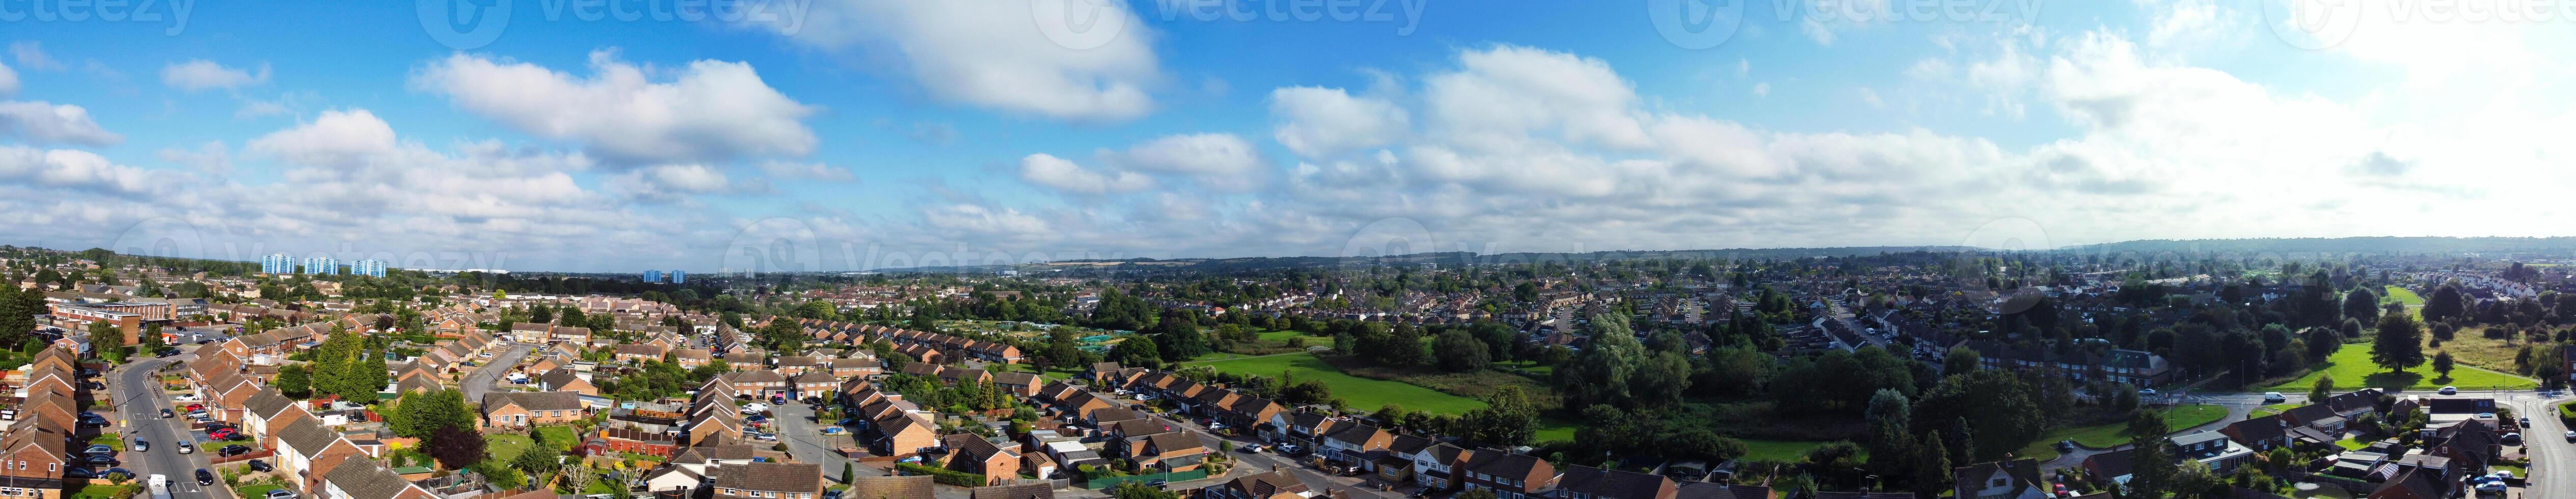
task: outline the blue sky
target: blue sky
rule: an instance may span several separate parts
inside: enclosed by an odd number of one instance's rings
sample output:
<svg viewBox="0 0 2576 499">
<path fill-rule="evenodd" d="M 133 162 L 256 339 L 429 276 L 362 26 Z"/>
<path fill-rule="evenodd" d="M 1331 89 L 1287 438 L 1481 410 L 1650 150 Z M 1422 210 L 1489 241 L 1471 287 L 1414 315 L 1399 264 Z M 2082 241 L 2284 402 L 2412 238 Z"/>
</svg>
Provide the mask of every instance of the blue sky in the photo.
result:
<svg viewBox="0 0 2576 499">
<path fill-rule="evenodd" d="M 1869 245 L 2051 246 L 2136 239 L 2382 235 L 2558 235 L 2554 189 L 2575 180 L 2564 166 L 2574 17 L 2442 10 L 2439 2 L 2111 1 L 1780 0 L 1717 2 L 1719 44 L 1657 30 L 1658 9 L 1693 1 L 1530 2 L 1361 1 L 1384 19 L 1271 18 L 1268 12 L 1328 5 L 1319 1 L 1140 0 L 1111 4 L 1100 30 L 1063 29 L 1064 13 L 1096 8 L 1097 0 L 789 0 L 734 2 L 770 19 L 581 20 L 581 4 L 668 10 L 682 2 L 490 0 L 510 13 L 485 39 L 447 30 L 450 1 L 150 5 L 158 20 L 67 19 L 60 0 L 0 1 L 0 181 L 0 243 L 109 248 L 247 260 L 269 252 L 388 258 L 405 267 L 620 271 L 650 268 L 828 270 L 1082 258 L 1355 255 L 1397 250 L 1548 251 Z M 1195 17 L 1192 6 L 1253 12 L 1249 19 Z M 1953 3 L 1975 11 L 1963 17 L 1921 7 Z"/>
</svg>

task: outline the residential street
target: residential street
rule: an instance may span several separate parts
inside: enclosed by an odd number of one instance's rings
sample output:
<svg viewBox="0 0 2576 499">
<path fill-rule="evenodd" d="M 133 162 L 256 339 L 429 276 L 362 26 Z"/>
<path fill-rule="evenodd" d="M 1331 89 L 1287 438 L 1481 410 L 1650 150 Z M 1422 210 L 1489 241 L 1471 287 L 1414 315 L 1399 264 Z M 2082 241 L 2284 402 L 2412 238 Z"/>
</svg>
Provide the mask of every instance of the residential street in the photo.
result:
<svg viewBox="0 0 2576 499">
<path fill-rule="evenodd" d="M 209 459 L 204 452 L 181 454 L 175 450 L 182 445 L 194 445 L 199 440 L 194 432 L 188 429 L 184 419 L 160 418 L 159 411 L 171 407 L 168 395 L 161 392 L 157 372 L 165 366 L 181 364 L 194 357 L 191 353 L 168 358 L 139 360 L 111 371 L 107 377 L 114 402 L 104 405 L 115 408 L 115 413 L 102 415 L 120 423 L 123 442 L 117 444 L 120 466 L 133 471 L 139 480 L 154 474 L 168 475 L 174 496 L 226 499 L 233 497 L 220 481 L 212 487 L 198 485 L 194 478 L 194 470 L 209 468 Z M 131 451 L 130 443 L 137 437 L 151 443 L 148 452 Z"/>
<path fill-rule="evenodd" d="M 498 376 L 506 372 L 508 368 L 515 365 L 535 347 L 531 344 L 512 342 L 511 347 L 489 359 L 476 358 L 483 363 L 470 373 L 459 383 L 467 404 L 480 404 L 485 394 L 494 386 Z"/>
</svg>

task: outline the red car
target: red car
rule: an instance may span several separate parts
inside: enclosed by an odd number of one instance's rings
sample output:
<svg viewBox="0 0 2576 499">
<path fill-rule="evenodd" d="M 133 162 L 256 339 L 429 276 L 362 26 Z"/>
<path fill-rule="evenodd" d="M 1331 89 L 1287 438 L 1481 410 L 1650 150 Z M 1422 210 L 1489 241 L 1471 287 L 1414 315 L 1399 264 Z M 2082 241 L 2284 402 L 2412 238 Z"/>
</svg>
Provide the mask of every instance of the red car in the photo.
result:
<svg viewBox="0 0 2576 499">
<path fill-rule="evenodd" d="M 206 407 L 201 404 L 190 404 L 187 408 L 188 411 L 194 411 L 201 410 Z"/>
<path fill-rule="evenodd" d="M 226 428 L 228 429 L 219 429 L 209 433 L 210 438 L 221 440 L 230 438 L 235 432 L 234 430 Z"/>
</svg>

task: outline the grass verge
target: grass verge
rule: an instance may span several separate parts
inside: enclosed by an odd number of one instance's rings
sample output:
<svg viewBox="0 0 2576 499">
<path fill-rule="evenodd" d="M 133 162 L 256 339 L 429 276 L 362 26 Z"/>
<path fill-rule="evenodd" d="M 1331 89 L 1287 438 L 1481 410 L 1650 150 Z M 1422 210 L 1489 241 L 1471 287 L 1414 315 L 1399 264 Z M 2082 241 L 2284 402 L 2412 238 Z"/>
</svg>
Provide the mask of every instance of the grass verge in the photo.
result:
<svg viewBox="0 0 2576 499">
<path fill-rule="evenodd" d="M 2429 362 L 2400 372 L 2391 372 L 2371 363 L 2368 343 L 2345 344 L 2325 361 L 2312 368 L 2308 374 L 2286 382 L 2253 389 L 2257 391 L 2307 392 L 2321 376 L 2332 376 L 2339 391 L 2363 387 L 2415 390 L 2430 390 L 2445 386 L 2455 386 L 2467 390 L 2492 389 L 2528 389 L 2537 386 L 2536 381 L 2502 373 L 2468 368 L 2455 368 L 2446 379 L 2432 370 Z"/>
</svg>

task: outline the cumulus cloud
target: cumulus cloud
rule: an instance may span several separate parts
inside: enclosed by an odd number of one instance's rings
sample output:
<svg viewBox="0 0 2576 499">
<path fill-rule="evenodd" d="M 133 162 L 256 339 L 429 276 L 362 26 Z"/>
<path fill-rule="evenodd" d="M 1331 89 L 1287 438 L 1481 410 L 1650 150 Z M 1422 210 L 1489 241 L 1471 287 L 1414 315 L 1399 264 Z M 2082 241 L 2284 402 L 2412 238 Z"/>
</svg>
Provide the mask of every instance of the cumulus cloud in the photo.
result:
<svg viewBox="0 0 2576 499">
<path fill-rule="evenodd" d="M 1385 99 L 1353 96 L 1340 88 L 1288 87 L 1272 91 L 1270 112 L 1279 121 L 1272 138 L 1296 154 L 1311 158 L 1326 157 L 1354 150 L 1377 147 L 1402 139 L 1411 123 L 1408 111 Z"/>
<path fill-rule="evenodd" d="M 165 148 L 157 152 L 157 157 L 164 161 L 186 165 L 198 171 L 217 176 L 228 175 L 232 169 L 232 159 L 229 147 L 223 141 L 209 141 L 195 149 Z"/>
<path fill-rule="evenodd" d="M 968 0 L 920 2 L 861 0 L 828 0 L 815 3 L 803 25 L 767 25 L 780 34 L 805 45 L 852 53 L 885 52 L 901 56 L 900 66 L 924 93 L 949 101 L 1012 113 L 1075 121 L 1122 121 L 1152 112 L 1155 103 L 1147 91 L 1164 78 L 1150 42 L 1156 35 L 1120 1 L 1096 14 L 1116 18 L 1095 20 L 1097 26 L 1118 31 L 1102 40 L 1076 40 L 1074 46 L 1049 38 L 1034 21 L 1028 1 Z"/>
<path fill-rule="evenodd" d="M 270 78 L 270 65 L 262 62 L 255 71 L 229 67 L 204 59 L 193 59 L 188 61 L 168 64 L 161 71 L 162 80 L 166 86 L 184 91 L 193 92 L 209 89 L 232 89 L 263 84 Z"/>
<path fill-rule="evenodd" d="M 612 51 L 595 51 L 589 56 L 593 75 L 584 78 L 534 65 L 459 53 L 433 63 L 413 77 L 413 85 L 448 97 L 460 108 L 538 136 L 579 143 L 588 151 L 610 161 L 638 163 L 723 160 L 746 156 L 801 156 L 811 152 L 818 139 L 801 121 L 816 110 L 769 87 L 747 63 L 699 60 L 673 72 L 668 81 L 655 81 L 653 69 L 619 61 Z"/>
<path fill-rule="evenodd" d="M 121 143 L 123 139 L 121 135 L 107 131 L 99 126 L 82 107 L 68 104 L 59 105 L 41 102 L 9 101 L 0 103 L 0 137 L 16 137 L 40 144 L 58 144 L 63 143 L 93 146 L 108 146 Z"/>
<path fill-rule="evenodd" d="M 152 188 L 152 175 L 141 169 L 114 163 L 103 157 L 86 151 L 70 150 L 47 150 L 24 146 L 0 146 L 0 178 L 31 185 L 119 194 L 139 194 Z"/>
<path fill-rule="evenodd" d="M 368 159 L 393 152 L 396 146 L 395 134 L 388 124 L 364 109 L 325 111 L 313 121 L 265 135 L 249 142 L 248 151 L 273 156 L 292 163 L 319 166 L 357 166 Z"/>
<path fill-rule="evenodd" d="M 1133 192 L 1149 188 L 1154 185 L 1153 179 L 1141 174 L 1126 171 L 1106 172 L 1086 168 L 1069 160 L 1042 153 L 1029 155 L 1021 159 L 1020 178 L 1028 182 L 1070 194 L 1091 195 Z"/>
<path fill-rule="evenodd" d="M 20 89 L 21 83 L 15 71 L 5 64 L 0 64 L 0 97 L 10 96 L 16 94 Z"/>
</svg>

